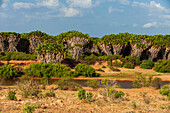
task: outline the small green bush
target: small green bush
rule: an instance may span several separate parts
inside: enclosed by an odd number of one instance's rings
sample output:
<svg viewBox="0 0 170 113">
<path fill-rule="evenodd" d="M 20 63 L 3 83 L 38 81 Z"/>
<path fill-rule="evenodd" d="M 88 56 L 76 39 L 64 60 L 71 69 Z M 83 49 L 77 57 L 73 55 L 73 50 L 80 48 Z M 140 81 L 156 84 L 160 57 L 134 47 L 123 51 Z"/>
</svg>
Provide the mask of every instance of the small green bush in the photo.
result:
<svg viewBox="0 0 170 113">
<path fill-rule="evenodd" d="M 93 54 L 89 55 L 91 56 L 87 56 L 84 58 L 87 64 L 90 65 L 95 64 L 95 63 L 97 60 L 98 59 L 97 56 L 96 56 Z"/>
<path fill-rule="evenodd" d="M 125 95 L 122 91 L 116 91 L 115 95 L 114 93 L 115 98 L 121 98 L 122 96 L 126 96 Z"/>
<path fill-rule="evenodd" d="M 75 68 L 75 74 L 78 75 L 83 75 L 87 77 L 97 77 L 98 75 L 95 70 L 95 69 L 90 66 L 87 66 L 89 65 L 79 63 Z"/>
<path fill-rule="evenodd" d="M 99 81 L 95 80 L 88 80 L 87 82 L 87 86 L 92 87 L 94 89 L 98 88 L 100 84 Z"/>
<path fill-rule="evenodd" d="M 121 71 L 117 68 L 114 68 L 113 66 L 109 66 L 109 68 L 113 71 Z"/>
<path fill-rule="evenodd" d="M 11 91 L 9 90 L 7 98 L 9 99 L 7 100 L 17 100 L 16 95 L 15 97 L 16 92 L 15 91 Z"/>
<path fill-rule="evenodd" d="M 160 87 L 162 83 L 162 82 L 161 78 L 155 77 L 151 82 L 151 86 L 157 88 L 155 89 L 160 89 Z"/>
<path fill-rule="evenodd" d="M 80 100 L 84 99 L 82 100 L 90 101 L 93 96 L 93 94 L 91 92 L 87 93 L 86 90 L 82 89 L 80 89 L 78 93 L 78 97 Z"/>
<path fill-rule="evenodd" d="M 36 106 L 26 105 L 23 107 L 23 113 L 33 113 L 37 107 Z"/>
<path fill-rule="evenodd" d="M 140 59 L 138 57 L 126 56 L 125 58 L 125 62 L 129 62 L 133 64 L 135 66 L 140 64 Z"/>
<path fill-rule="evenodd" d="M 134 65 L 130 62 L 126 62 L 123 67 L 126 68 L 130 69 L 134 69 L 135 68 Z"/>
<path fill-rule="evenodd" d="M 55 94 L 53 90 L 50 90 L 50 92 L 45 93 L 45 97 L 55 97 Z"/>
<path fill-rule="evenodd" d="M 158 63 L 155 64 L 154 69 L 155 71 L 165 73 L 170 73 L 170 61 L 168 60 L 162 59 L 164 60 L 159 60 Z"/>
<path fill-rule="evenodd" d="M 140 66 L 141 68 L 146 69 L 152 69 L 154 66 L 154 62 L 150 60 L 143 60 L 141 65 Z"/>
<path fill-rule="evenodd" d="M 16 67 L 9 65 L 2 65 L 4 66 L 0 66 L 0 78 L 3 79 L 11 79 L 17 77 L 18 75 Z"/>
<path fill-rule="evenodd" d="M 163 85 L 160 89 L 159 93 L 162 95 L 166 95 L 169 96 L 170 94 L 170 84 L 165 84 L 167 85 Z"/>
<path fill-rule="evenodd" d="M 122 67 L 122 64 L 120 62 L 116 61 L 112 63 L 114 65 L 112 66 L 118 67 Z"/>
<path fill-rule="evenodd" d="M 78 91 L 76 90 L 81 89 L 81 86 L 79 84 L 75 83 L 74 79 L 67 77 L 65 78 L 63 78 L 57 82 L 57 84 L 59 88 L 59 89 L 64 90 L 69 90 Z"/>
<path fill-rule="evenodd" d="M 103 65 L 102 68 L 106 68 L 107 67 Z"/>
</svg>

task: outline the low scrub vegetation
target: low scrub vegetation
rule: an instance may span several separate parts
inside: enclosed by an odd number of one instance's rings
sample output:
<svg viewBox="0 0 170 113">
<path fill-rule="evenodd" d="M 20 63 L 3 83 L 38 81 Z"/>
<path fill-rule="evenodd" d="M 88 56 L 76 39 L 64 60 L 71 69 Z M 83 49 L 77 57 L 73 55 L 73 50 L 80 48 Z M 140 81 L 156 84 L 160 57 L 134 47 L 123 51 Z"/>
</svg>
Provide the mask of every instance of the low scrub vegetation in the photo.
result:
<svg viewBox="0 0 170 113">
<path fill-rule="evenodd" d="M 141 65 L 140 66 L 141 68 L 146 69 L 152 69 L 154 66 L 154 62 L 150 60 L 143 60 Z"/>
<path fill-rule="evenodd" d="M 89 87 L 93 87 L 91 88 L 95 89 L 99 88 L 100 84 L 100 82 L 96 80 L 88 80 L 87 82 L 87 86 Z"/>
<path fill-rule="evenodd" d="M 95 70 L 95 69 L 90 66 L 89 66 L 85 64 L 79 63 L 75 68 L 75 74 L 79 76 L 80 75 L 82 75 L 88 77 L 97 77 L 98 75 Z"/>
<path fill-rule="evenodd" d="M 0 60 L 6 60 L 4 61 L 14 60 L 36 60 L 37 56 L 38 55 L 32 54 L 28 54 L 21 52 L 0 52 Z"/>
<path fill-rule="evenodd" d="M 109 66 L 109 68 L 113 71 L 121 71 L 119 69 L 112 66 Z"/>
<path fill-rule="evenodd" d="M 26 104 L 23 108 L 23 113 L 34 113 L 34 112 L 37 107 L 32 105 Z"/>
<path fill-rule="evenodd" d="M 169 100 L 170 100 L 170 84 L 168 84 L 163 86 L 159 89 L 161 90 L 158 92 L 162 95 L 166 95 Z"/>
<path fill-rule="evenodd" d="M 16 95 L 15 97 L 16 92 L 15 91 L 11 91 L 9 88 L 8 97 L 7 95 L 8 100 L 17 100 Z"/>
<path fill-rule="evenodd" d="M 66 66 L 67 65 L 60 64 L 56 63 L 58 64 L 50 63 L 43 63 L 41 62 L 40 64 L 36 63 L 35 64 L 31 64 L 29 67 L 24 70 L 25 74 L 28 75 L 32 76 L 33 77 L 55 77 L 70 76 L 74 76 L 74 72 L 70 70 L 72 69 L 71 68 Z"/>
<path fill-rule="evenodd" d="M 164 60 L 159 60 L 158 63 L 155 64 L 154 69 L 155 71 L 165 73 L 170 73 L 170 61 L 168 60 L 162 59 Z"/>
<path fill-rule="evenodd" d="M 90 102 L 92 97 L 93 97 L 93 94 L 90 92 L 87 93 L 85 89 L 80 89 L 78 93 L 78 98 L 82 100 L 83 99 L 85 101 Z"/>
<path fill-rule="evenodd" d="M 126 68 L 130 69 L 134 69 L 135 67 L 133 66 L 135 65 L 130 62 L 126 62 L 123 67 Z"/>
</svg>

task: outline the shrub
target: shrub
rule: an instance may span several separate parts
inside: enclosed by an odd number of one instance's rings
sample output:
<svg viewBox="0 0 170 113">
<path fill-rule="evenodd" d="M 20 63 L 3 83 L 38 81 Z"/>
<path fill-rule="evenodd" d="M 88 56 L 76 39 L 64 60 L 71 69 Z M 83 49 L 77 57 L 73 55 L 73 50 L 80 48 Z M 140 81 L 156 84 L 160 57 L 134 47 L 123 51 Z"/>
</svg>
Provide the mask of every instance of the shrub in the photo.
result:
<svg viewBox="0 0 170 113">
<path fill-rule="evenodd" d="M 7 98 L 9 99 L 7 100 L 17 100 L 16 95 L 15 97 L 16 92 L 15 91 L 11 91 L 9 90 Z"/>
<path fill-rule="evenodd" d="M 113 66 L 118 67 L 122 67 L 122 64 L 120 62 L 116 61 L 114 63 L 113 61 Z"/>
<path fill-rule="evenodd" d="M 106 72 L 100 68 L 95 70 L 97 71 Z"/>
<path fill-rule="evenodd" d="M 93 94 L 91 92 L 87 93 L 86 90 L 82 89 L 80 89 L 78 93 L 78 98 L 82 100 L 83 99 L 87 101 L 90 101 L 93 96 Z"/>
<path fill-rule="evenodd" d="M 36 106 L 26 105 L 25 107 L 24 105 L 23 112 L 24 113 L 33 113 L 37 107 Z"/>
<path fill-rule="evenodd" d="M 16 67 L 9 65 L 3 65 L 5 66 L 0 66 L 0 78 L 7 79 L 11 79 L 17 77 L 18 74 L 17 71 Z"/>
<path fill-rule="evenodd" d="M 99 81 L 95 80 L 88 80 L 87 83 L 88 86 L 93 88 L 94 89 L 98 88 L 100 84 Z"/>
<path fill-rule="evenodd" d="M 130 62 L 126 62 L 123 67 L 125 68 L 134 69 L 134 65 Z"/>
<path fill-rule="evenodd" d="M 113 71 L 121 71 L 117 68 L 114 68 L 113 66 L 109 66 L 109 68 Z"/>
<path fill-rule="evenodd" d="M 19 90 L 20 90 L 23 97 L 26 98 L 30 96 L 32 97 L 33 96 L 37 97 L 40 92 L 41 92 L 39 87 L 38 83 L 32 80 L 33 79 L 27 80 L 22 80 L 21 78 L 20 82 L 17 82 L 17 86 Z"/>
<path fill-rule="evenodd" d="M 152 69 L 154 66 L 154 62 L 150 60 L 143 60 L 141 65 L 140 66 L 141 68 L 148 69 Z"/>
<path fill-rule="evenodd" d="M 92 68 L 92 67 L 85 64 L 83 64 L 79 63 L 75 68 L 75 74 L 78 75 L 83 75 L 87 77 L 94 77 L 98 76 L 94 68 Z"/>
<path fill-rule="evenodd" d="M 125 95 L 122 91 L 116 91 L 115 95 L 114 93 L 115 98 L 120 98 Z"/>
<path fill-rule="evenodd" d="M 160 87 L 162 83 L 162 82 L 161 78 L 155 77 L 151 82 L 151 86 L 157 88 L 155 89 L 160 89 Z"/>
<path fill-rule="evenodd" d="M 35 64 L 31 64 L 29 67 L 24 70 L 25 74 L 35 77 L 55 77 L 70 76 L 74 76 L 74 72 L 70 70 L 72 69 L 71 68 L 66 66 L 66 65 L 61 64 L 57 63 L 58 64 L 50 63 L 45 63 L 41 62 L 40 64 L 36 63 Z"/>
<path fill-rule="evenodd" d="M 57 82 L 58 87 L 60 88 L 58 89 L 65 90 L 71 90 L 75 91 L 81 88 L 82 87 L 78 84 L 74 82 L 74 79 L 67 77 L 68 78 L 63 78 Z"/>
<path fill-rule="evenodd" d="M 140 59 L 138 57 L 126 56 L 125 58 L 125 62 L 129 62 L 133 64 L 135 66 L 140 64 Z"/>
<path fill-rule="evenodd" d="M 106 68 L 107 67 L 103 65 L 102 68 Z"/>
<path fill-rule="evenodd" d="M 97 56 L 96 56 L 93 54 L 89 55 L 91 56 L 87 56 L 84 58 L 87 64 L 90 65 L 95 64 L 95 63 L 97 60 Z"/>
<path fill-rule="evenodd" d="M 166 95 L 169 96 L 170 94 L 170 84 L 165 84 L 167 85 L 163 85 L 160 89 L 159 93 L 162 95 Z"/>
<path fill-rule="evenodd" d="M 154 69 L 155 71 L 165 73 L 170 73 L 170 61 L 168 60 L 162 59 L 164 60 L 159 60 L 158 63 L 155 64 Z"/>
</svg>

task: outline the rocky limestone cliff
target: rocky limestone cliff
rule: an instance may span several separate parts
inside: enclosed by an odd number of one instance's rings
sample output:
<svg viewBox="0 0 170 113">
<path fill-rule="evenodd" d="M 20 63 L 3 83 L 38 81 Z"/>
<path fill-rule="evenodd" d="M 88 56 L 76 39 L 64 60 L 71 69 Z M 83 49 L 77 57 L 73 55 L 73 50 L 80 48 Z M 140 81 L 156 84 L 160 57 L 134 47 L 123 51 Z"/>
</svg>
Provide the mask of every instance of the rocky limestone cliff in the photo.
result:
<svg viewBox="0 0 170 113">
<path fill-rule="evenodd" d="M 52 53 L 48 53 L 44 55 L 38 55 L 37 58 L 40 62 L 49 63 L 50 62 L 57 63 L 61 63 L 63 61 L 64 57 L 63 55 L 59 54 Z"/>
<path fill-rule="evenodd" d="M 102 43 L 102 45 L 101 43 L 99 47 L 101 51 L 101 53 L 103 53 L 107 55 L 112 55 L 112 46 L 110 45 L 106 45 Z"/>
<path fill-rule="evenodd" d="M 20 40 L 20 38 L 13 37 L 9 37 L 8 40 L 9 45 L 8 50 L 9 51 L 14 51 L 18 52 L 17 47 L 18 43 Z"/>
<path fill-rule="evenodd" d="M 120 55 L 122 51 L 123 47 L 124 46 L 116 45 L 112 45 L 113 49 L 113 53 L 116 55 Z"/>
<path fill-rule="evenodd" d="M 161 48 L 159 48 L 151 47 L 149 50 L 149 55 L 148 59 L 153 60 L 157 58 L 158 56 L 159 51 L 160 53 Z"/>
<path fill-rule="evenodd" d="M 139 57 L 139 59 L 143 51 L 143 49 L 136 46 L 136 43 L 135 45 L 131 45 L 131 51 L 130 55 L 134 57 Z"/>
<path fill-rule="evenodd" d="M 5 52 L 3 51 L 7 51 L 7 46 L 9 45 L 7 39 L 8 38 L 4 38 L 0 36 L 0 51 Z"/>
<path fill-rule="evenodd" d="M 84 47 L 76 46 L 73 48 L 68 50 L 68 52 L 72 55 L 73 59 L 78 60 L 81 56 L 83 53 L 83 48 Z"/>
<path fill-rule="evenodd" d="M 166 59 L 170 60 L 170 48 L 166 48 L 165 53 L 163 57 L 165 59 Z"/>
<path fill-rule="evenodd" d="M 99 53 L 100 52 L 98 46 L 94 44 L 93 43 L 91 50 L 90 48 L 90 52 L 95 53 Z"/>
<path fill-rule="evenodd" d="M 34 54 L 35 52 L 35 50 L 39 44 L 41 44 L 40 38 L 36 36 L 34 37 L 35 36 L 31 36 L 29 39 L 30 44 L 29 48 L 29 52 L 30 54 Z"/>
</svg>

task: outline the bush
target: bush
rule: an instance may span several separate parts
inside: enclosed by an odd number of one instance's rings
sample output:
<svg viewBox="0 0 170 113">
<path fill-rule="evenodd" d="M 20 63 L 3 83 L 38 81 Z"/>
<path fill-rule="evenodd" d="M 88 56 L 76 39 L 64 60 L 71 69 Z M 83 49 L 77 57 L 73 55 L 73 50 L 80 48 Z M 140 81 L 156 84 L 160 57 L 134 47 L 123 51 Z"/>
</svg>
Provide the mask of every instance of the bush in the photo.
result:
<svg viewBox="0 0 170 113">
<path fill-rule="evenodd" d="M 122 67 L 122 64 L 120 62 L 116 61 L 114 63 L 113 61 L 113 66 L 118 67 Z"/>
<path fill-rule="evenodd" d="M 1 78 L 6 79 L 11 79 L 17 77 L 18 74 L 17 71 L 16 67 L 9 65 L 3 65 L 5 66 L 0 66 L 0 78 L 3 79 Z"/>
<path fill-rule="evenodd" d="M 26 105 L 23 109 L 23 113 L 33 113 L 37 107 L 29 105 Z"/>
<path fill-rule="evenodd" d="M 55 77 L 70 76 L 74 76 L 74 72 L 70 70 L 72 69 L 71 68 L 66 66 L 66 65 L 61 64 L 57 63 L 58 64 L 50 63 L 45 63 L 41 62 L 40 64 L 36 63 L 35 64 L 31 64 L 29 67 L 24 70 L 25 74 L 35 77 Z"/>
<path fill-rule="evenodd" d="M 67 77 L 69 78 L 63 78 L 57 82 L 57 84 L 59 88 L 59 89 L 64 90 L 71 90 L 75 91 L 81 88 L 82 87 L 78 84 L 74 82 L 74 79 Z"/>
<path fill-rule="evenodd" d="M 87 82 L 87 86 L 92 87 L 94 89 L 98 88 L 100 84 L 99 81 L 95 80 L 88 80 Z"/>
<path fill-rule="evenodd" d="M 109 68 L 113 71 L 121 71 L 117 68 L 114 68 L 113 66 L 109 66 Z"/>
<path fill-rule="evenodd" d="M 15 97 L 16 92 L 15 91 L 11 91 L 9 90 L 7 98 L 9 99 L 7 100 L 17 100 L 16 95 Z"/>
<path fill-rule="evenodd" d="M 107 67 L 103 65 L 102 68 L 106 68 Z"/>
<path fill-rule="evenodd" d="M 115 95 L 114 93 L 115 98 L 121 98 L 122 96 L 126 96 L 125 95 L 122 91 L 116 91 Z"/>
<path fill-rule="evenodd" d="M 91 56 L 87 56 L 84 58 L 87 64 L 90 65 L 95 64 L 95 63 L 97 60 L 97 56 L 96 56 L 93 54 L 89 55 Z"/>
<path fill-rule="evenodd" d="M 33 96 L 37 97 L 40 92 L 41 92 L 39 86 L 40 85 L 36 82 L 32 80 L 22 80 L 21 78 L 20 82 L 17 82 L 17 86 L 19 90 L 20 90 L 22 95 L 24 98 L 28 98 L 30 95 L 32 97 Z"/>
<path fill-rule="evenodd" d="M 162 83 L 162 82 L 161 78 L 155 77 L 151 82 L 151 86 L 157 88 L 155 89 L 160 89 L 160 87 Z"/>
<path fill-rule="evenodd" d="M 152 69 L 154 66 L 154 62 L 150 60 L 143 60 L 141 65 L 140 66 L 141 68 L 146 69 Z"/>
<path fill-rule="evenodd" d="M 90 101 L 93 96 L 93 94 L 91 92 L 87 93 L 86 94 L 86 90 L 82 89 L 80 89 L 78 93 L 78 97 L 81 101 L 83 99 L 87 101 Z"/>
<path fill-rule="evenodd" d="M 94 77 L 98 76 L 98 75 L 95 70 L 95 69 L 90 66 L 87 66 L 89 65 L 79 63 L 75 68 L 75 74 L 78 75 L 83 75 L 87 77 Z"/>
<path fill-rule="evenodd" d="M 159 60 L 158 63 L 155 64 L 154 69 L 155 71 L 165 73 L 170 73 L 170 61 L 168 60 L 162 59 L 164 60 Z"/>
<path fill-rule="evenodd" d="M 129 62 L 133 64 L 135 66 L 140 64 L 140 59 L 138 57 L 126 56 L 125 58 L 125 62 Z"/>
<path fill-rule="evenodd" d="M 54 90 L 50 90 L 50 92 L 45 93 L 45 97 L 55 97 L 55 95 Z"/>
<path fill-rule="evenodd" d="M 134 69 L 135 68 L 134 65 L 130 62 L 126 62 L 123 67 L 126 68 L 130 69 Z"/>
<path fill-rule="evenodd" d="M 159 93 L 162 95 L 166 95 L 169 96 L 170 94 L 170 84 L 165 84 L 167 85 L 163 85 L 160 89 Z"/>
</svg>

